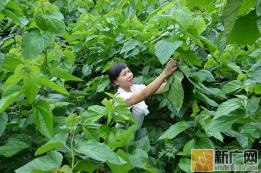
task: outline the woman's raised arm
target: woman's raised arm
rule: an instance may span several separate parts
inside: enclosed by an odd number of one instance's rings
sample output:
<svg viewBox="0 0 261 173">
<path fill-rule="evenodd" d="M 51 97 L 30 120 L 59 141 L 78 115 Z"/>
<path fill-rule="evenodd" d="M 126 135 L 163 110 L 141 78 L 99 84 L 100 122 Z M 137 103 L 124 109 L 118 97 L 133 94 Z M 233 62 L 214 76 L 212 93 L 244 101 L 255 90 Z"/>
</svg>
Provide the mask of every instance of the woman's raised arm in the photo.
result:
<svg viewBox="0 0 261 173">
<path fill-rule="evenodd" d="M 170 59 L 162 73 L 152 82 L 143 90 L 139 92 L 135 92 L 131 97 L 125 100 L 126 106 L 131 106 L 138 103 L 143 100 L 152 95 L 158 90 L 168 76 L 169 76 L 177 69 L 176 62 L 175 60 L 171 59 Z"/>
</svg>

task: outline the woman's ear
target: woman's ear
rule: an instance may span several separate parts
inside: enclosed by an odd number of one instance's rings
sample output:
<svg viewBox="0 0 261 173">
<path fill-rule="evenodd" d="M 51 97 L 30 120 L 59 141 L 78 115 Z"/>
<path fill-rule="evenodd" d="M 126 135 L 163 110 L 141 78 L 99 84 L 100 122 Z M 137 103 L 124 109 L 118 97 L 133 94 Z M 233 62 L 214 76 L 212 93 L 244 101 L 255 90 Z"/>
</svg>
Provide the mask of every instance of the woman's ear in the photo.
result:
<svg viewBox="0 0 261 173">
<path fill-rule="evenodd" d="M 115 80 L 113 81 L 114 85 L 119 86 L 119 84 L 117 80 Z"/>
</svg>

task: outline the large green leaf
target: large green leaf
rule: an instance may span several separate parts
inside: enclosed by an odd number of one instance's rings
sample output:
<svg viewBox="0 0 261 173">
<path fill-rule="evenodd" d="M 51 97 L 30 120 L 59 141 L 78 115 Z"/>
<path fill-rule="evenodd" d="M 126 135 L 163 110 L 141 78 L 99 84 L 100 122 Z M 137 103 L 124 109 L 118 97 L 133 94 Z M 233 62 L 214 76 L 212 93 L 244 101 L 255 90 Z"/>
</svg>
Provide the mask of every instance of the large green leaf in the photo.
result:
<svg viewBox="0 0 261 173">
<path fill-rule="evenodd" d="M 62 86 L 55 83 L 46 78 L 42 77 L 40 77 L 37 79 L 40 84 L 41 82 L 41 84 L 46 86 L 57 91 L 58 92 L 59 92 L 65 95 L 69 95 L 68 91 Z"/>
<path fill-rule="evenodd" d="M 23 63 L 22 60 L 19 59 L 12 56 L 5 56 L 3 63 L 3 68 L 8 70 L 9 71 L 13 71 L 11 72 L 15 71 L 18 65 Z"/>
<path fill-rule="evenodd" d="M 173 81 L 170 87 L 169 93 L 168 94 L 168 98 L 171 102 L 174 107 L 177 111 L 180 111 L 181 108 L 183 103 L 184 97 L 184 92 L 182 84 L 182 81 L 184 77 L 183 73 L 179 71 L 177 71 L 172 75 L 174 76 Z"/>
<path fill-rule="evenodd" d="M 7 141 L 5 145 L 0 146 L 0 155 L 7 157 L 11 157 L 20 152 L 28 148 L 31 144 L 31 140 L 28 136 L 21 134 L 15 134 L 11 136 L 10 136 Z"/>
<path fill-rule="evenodd" d="M 53 116 L 52 112 L 49 107 L 49 105 L 46 101 L 42 100 L 38 100 L 40 101 L 37 101 L 33 108 L 33 110 L 34 120 L 37 128 L 40 132 L 40 133 L 48 138 L 49 138 L 52 136 L 53 132 Z"/>
<path fill-rule="evenodd" d="M 196 56 L 193 52 L 189 51 L 185 51 L 181 49 L 179 50 L 177 50 L 179 54 L 181 54 L 183 60 L 190 64 L 198 66 L 201 66 L 201 62 L 199 58 L 199 57 Z"/>
<path fill-rule="evenodd" d="M 191 124 L 185 121 L 181 121 L 169 127 L 168 130 L 163 133 L 159 138 L 159 140 L 166 139 L 172 139 L 174 138 L 179 134 L 187 129 L 191 127 Z"/>
<path fill-rule="evenodd" d="M 232 31 L 229 36 L 227 40 L 228 40 L 228 43 L 236 43 L 240 45 L 252 44 L 260 37 L 260 33 L 259 33 L 256 21 L 257 21 L 257 17 L 255 12 L 254 10 L 248 14 L 237 19 Z"/>
<path fill-rule="evenodd" d="M 228 0 L 225 8 L 223 14 L 224 18 L 224 22 L 225 34 L 228 35 L 232 30 L 237 18 L 237 15 L 239 11 L 240 7 L 242 3 L 242 0 Z"/>
<path fill-rule="evenodd" d="M 37 78 L 34 74 L 30 73 L 26 73 L 28 74 L 24 74 L 23 79 L 24 84 L 25 94 L 27 98 L 28 103 L 32 103 L 35 99 L 35 98 L 38 93 L 40 89 L 37 79 Z"/>
<path fill-rule="evenodd" d="M 0 113 L 4 111 L 7 107 L 14 103 L 18 97 L 22 95 L 23 91 L 22 90 L 18 90 L 18 91 L 12 93 L 8 95 L 1 98 L 0 103 Z"/>
<path fill-rule="evenodd" d="M 38 155 L 40 155 L 56 148 L 65 146 L 66 144 L 66 140 L 68 136 L 68 134 L 64 133 L 61 133 L 57 134 L 51 138 L 48 142 L 37 149 L 35 153 L 36 157 Z"/>
<path fill-rule="evenodd" d="M 230 129 L 232 125 L 244 117 L 245 117 L 245 112 L 243 111 L 236 111 L 232 113 L 231 112 L 229 116 L 222 116 L 218 118 L 212 120 L 210 125 L 207 130 L 213 134 L 220 132 L 225 132 Z"/>
<path fill-rule="evenodd" d="M 248 13 L 254 9 L 255 9 L 256 4 L 256 0 L 243 0 L 242 4 L 241 5 L 240 9 L 238 13 L 238 16 L 246 15 Z"/>
<path fill-rule="evenodd" d="M 176 49 L 182 45 L 182 41 L 180 41 L 170 42 L 165 40 L 161 40 L 155 44 L 155 54 L 158 58 L 161 63 L 161 64 L 165 64 L 169 59 L 173 53 L 174 53 Z"/>
<path fill-rule="evenodd" d="M 50 73 L 54 76 L 59 77 L 63 79 L 74 81 L 81 81 L 83 80 L 79 78 L 75 76 L 74 76 L 67 72 L 61 69 L 57 68 L 49 68 Z"/>
<path fill-rule="evenodd" d="M 65 31 L 65 25 L 61 17 L 59 17 L 53 14 L 52 15 L 42 14 L 38 14 L 35 19 L 37 25 L 41 30 L 51 32 L 49 33 L 59 34 L 63 34 Z M 61 13 L 57 12 L 55 12 L 60 14 L 58 15 L 62 15 Z"/>
<path fill-rule="evenodd" d="M 123 46 L 120 52 L 120 54 L 129 52 L 130 51 L 134 49 L 141 44 L 138 40 L 133 39 L 129 39 L 131 40 L 126 41 Z"/>
<path fill-rule="evenodd" d="M 24 26 L 28 23 L 27 19 L 22 16 L 20 16 L 16 14 L 12 11 L 7 9 L 4 9 L 0 12 L 3 14 L 14 21 L 14 23 L 16 23 L 20 25 L 20 26 Z"/>
<path fill-rule="evenodd" d="M 215 81 L 215 79 L 211 72 L 210 72 L 207 70 L 199 70 L 199 71 L 192 73 L 192 77 L 198 81 L 198 82 L 202 82 L 206 81 L 211 82 Z"/>
<path fill-rule="evenodd" d="M 261 0 L 256 0 L 256 12 L 257 16 L 261 16 Z"/>
<path fill-rule="evenodd" d="M 10 0 L 3 0 L 1 1 L 0 2 L 0 12 L 3 10 Z"/>
<path fill-rule="evenodd" d="M 180 25 L 186 30 L 191 26 L 193 25 L 193 20 L 192 13 L 188 10 L 190 9 L 184 8 L 185 9 L 179 8 L 175 10 L 173 14 L 173 16 L 175 20 L 176 21 L 177 21 L 179 25 Z"/>
<path fill-rule="evenodd" d="M 216 119 L 223 115 L 227 115 L 231 112 L 240 108 L 241 106 L 242 108 L 241 100 L 238 98 L 232 98 L 234 99 L 230 99 L 226 101 L 219 105 L 219 106 L 216 112 L 215 111 L 215 115 L 214 119 Z"/>
<path fill-rule="evenodd" d="M 42 33 L 37 29 L 35 28 L 33 29 L 31 29 L 24 33 L 22 39 L 22 52 L 24 57 L 27 58 L 33 59 L 35 58 L 45 50 L 49 44 L 51 37 L 51 36 L 48 32 Z"/>
<path fill-rule="evenodd" d="M 214 107 L 217 107 L 219 105 L 214 101 L 216 100 L 213 100 L 208 97 L 204 94 L 197 90 L 195 90 L 194 95 L 195 97 L 207 104 Z"/>
<path fill-rule="evenodd" d="M 187 173 L 191 173 L 191 160 L 186 158 L 181 158 L 178 164 L 179 168 L 185 172 Z"/>
<path fill-rule="evenodd" d="M 147 162 L 148 158 L 148 155 L 144 150 L 140 149 L 136 149 L 131 153 L 125 153 L 124 151 L 120 150 L 117 152 L 118 155 L 128 162 L 124 164 L 118 165 L 110 163 L 108 163 L 109 167 L 111 168 L 113 173 L 128 173 L 130 169 L 135 168 L 133 167 L 141 168 L 147 170 L 152 173 L 156 173 L 157 171 L 153 168 L 149 166 Z"/>
<path fill-rule="evenodd" d="M 225 132 L 224 133 L 228 136 L 235 137 L 242 148 L 246 148 L 250 147 L 248 145 L 248 137 L 244 134 L 239 133 L 233 130 L 229 130 Z"/>
<path fill-rule="evenodd" d="M 184 146 L 183 149 L 183 154 L 186 155 L 190 155 L 191 153 L 191 149 L 195 148 L 194 147 L 194 139 L 189 140 Z"/>
<path fill-rule="evenodd" d="M 60 168 L 62 163 L 63 157 L 61 153 L 54 151 L 52 151 L 47 154 L 47 155 L 33 159 L 33 160 L 21 167 L 15 170 L 16 173 L 27 173 L 36 172 L 37 169 L 37 172 L 41 172 L 45 171 L 47 172 L 55 169 L 56 168 Z"/>
<path fill-rule="evenodd" d="M 214 149 L 215 147 L 215 146 L 211 140 L 209 138 L 205 137 L 203 138 L 198 138 L 196 139 L 194 144 L 196 149 Z"/>
<path fill-rule="evenodd" d="M 14 74 L 9 77 L 5 82 L 3 87 L 6 89 L 12 85 L 16 84 L 22 79 L 23 75 L 23 71 L 24 65 L 22 64 L 18 64 L 20 65 L 17 65 L 15 69 Z"/>
<path fill-rule="evenodd" d="M 78 139 L 76 143 L 76 147 L 75 150 L 79 153 L 83 154 L 88 157 L 96 160 L 104 162 L 106 161 L 113 164 L 125 164 L 126 162 L 109 148 L 108 146 L 103 143 L 100 143 L 96 141 L 92 140 L 82 140 Z"/>
<path fill-rule="evenodd" d="M 250 149 L 252 145 L 255 140 L 255 139 L 259 139 L 261 136 L 261 132 L 260 134 L 261 128 L 261 123 L 259 122 L 249 122 L 251 123 L 247 123 L 240 127 L 240 134 L 245 134 L 248 138 L 248 145 Z"/>
<path fill-rule="evenodd" d="M 256 9 L 257 21 L 256 21 L 260 34 L 261 32 L 261 0 L 256 0 Z"/>
<path fill-rule="evenodd" d="M 250 78 L 254 80 L 259 83 L 261 83 L 261 59 L 259 59 L 254 65 L 253 64 L 249 70 L 249 74 L 248 74 Z"/>
<path fill-rule="evenodd" d="M 5 129 L 8 121 L 8 117 L 6 113 L 5 112 L 1 113 L 0 114 L 0 138 L 4 132 Z"/>
<path fill-rule="evenodd" d="M 255 114 L 260 108 L 259 103 L 260 105 L 260 98 L 253 96 L 247 101 L 247 104 L 245 108 L 246 112 L 248 116 L 254 116 Z"/>
<path fill-rule="evenodd" d="M 234 81 L 230 81 L 224 85 L 221 89 L 222 92 L 226 93 L 230 93 L 235 91 L 241 88 L 242 86 L 242 82 L 238 80 L 232 80 Z"/>
</svg>

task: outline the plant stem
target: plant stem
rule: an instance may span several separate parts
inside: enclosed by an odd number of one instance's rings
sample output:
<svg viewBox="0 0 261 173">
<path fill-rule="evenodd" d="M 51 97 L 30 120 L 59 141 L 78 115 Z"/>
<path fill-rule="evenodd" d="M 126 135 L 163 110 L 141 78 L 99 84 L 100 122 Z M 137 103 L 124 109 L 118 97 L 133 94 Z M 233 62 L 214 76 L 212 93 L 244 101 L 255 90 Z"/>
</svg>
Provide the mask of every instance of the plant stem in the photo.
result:
<svg viewBox="0 0 261 173">
<path fill-rule="evenodd" d="M 73 147 L 74 134 L 72 134 L 70 144 L 70 149 L 71 147 L 70 151 L 71 149 L 72 163 L 72 167 L 71 165 L 73 171 L 75 159 Z"/>
</svg>

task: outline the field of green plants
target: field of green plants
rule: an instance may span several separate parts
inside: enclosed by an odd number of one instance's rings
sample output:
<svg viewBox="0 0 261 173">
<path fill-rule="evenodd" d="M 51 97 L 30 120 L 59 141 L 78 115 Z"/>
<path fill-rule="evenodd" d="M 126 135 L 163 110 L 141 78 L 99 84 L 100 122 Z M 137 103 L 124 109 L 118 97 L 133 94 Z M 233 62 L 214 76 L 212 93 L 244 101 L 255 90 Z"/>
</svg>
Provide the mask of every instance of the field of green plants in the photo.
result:
<svg viewBox="0 0 261 173">
<path fill-rule="evenodd" d="M 168 173 L 191 172 L 191 149 L 259 149 L 259 169 L 261 169 L 261 108 L 260 104 L 261 88 L 261 0 L 106 0 L 0 0 L 0 7 L 0 173 L 41 173 L 45 172 L 60 173 L 81 173 L 85 172 L 94 173 Z M 150 113 L 145 119 L 142 129 L 135 135 L 136 127 L 131 113 L 120 100 L 114 97 L 115 89 L 110 83 L 107 71 L 114 62 L 126 62 L 135 76 L 134 82 L 148 85 L 160 74 L 171 57 L 178 61 L 178 70 L 168 78 L 164 94 L 151 97 L 146 100 Z M 114 127 L 115 122 L 129 124 L 119 129 Z M 105 118 L 105 123 L 99 124 L 101 117 Z"/>
</svg>

